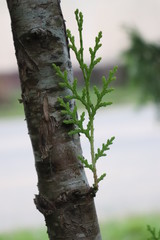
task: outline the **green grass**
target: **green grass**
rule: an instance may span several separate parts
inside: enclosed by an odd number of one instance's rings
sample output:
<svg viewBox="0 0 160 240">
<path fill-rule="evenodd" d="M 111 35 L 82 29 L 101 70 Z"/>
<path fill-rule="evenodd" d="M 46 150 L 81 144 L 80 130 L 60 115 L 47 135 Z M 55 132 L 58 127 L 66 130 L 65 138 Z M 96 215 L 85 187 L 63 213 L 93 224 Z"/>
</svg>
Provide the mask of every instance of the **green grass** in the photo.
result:
<svg viewBox="0 0 160 240">
<path fill-rule="evenodd" d="M 0 235 L 0 240 L 48 240 L 47 234 L 45 230 L 41 229 L 37 229 L 33 230 L 22 230 L 9 233 L 1 234 Z"/>
<path fill-rule="evenodd" d="M 150 238 L 151 237 L 149 232 L 147 230 L 147 225 L 151 225 L 149 226 L 154 227 L 158 230 L 160 229 L 160 217 L 159 215 L 155 216 L 156 215 L 152 216 L 145 216 L 135 217 L 117 221 L 114 221 L 103 223 L 101 225 L 102 239 L 105 240 L 146 240 Z"/>
<path fill-rule="evenodd" d="M 101 226 L 101 230 L 102 238 L 104 240 L 146 240 L 150 238 L 150 234 L 147 230 L 147 226 L 148 224 L 155 227 L 157 230 L 160 229 L 160 215 L 153 215 L 149 216 L 144 216 L 128 218 L 129 219 L 114 220 L 106 222 L 101 223 L 100 228 Z M 46 235 L 46 231 L 47 230 L 39 228 L 41 229 L 29 230 L 24 230 L 12 232 L 10 233 L 0 234 L 0 240 L 48 240 L 47 233 Z"/>
<path fill-rule="evenodd" d="M 23 104 L 20 104 L 18 100 L 19 98 L 20 100 L 20 92 L 14 92 L 12 96 L 8 99 L 8 102 L 2 104 L 1 102 L 0 105 L 0 118 L 6 118 L 20 116 L 24 116 Z"/>
<path fill-rule="evenodd" d="M 121 104 L 135 103 L 137 100 L 139 96 L 139 92 L 130 88 L 126 87 L 117 87 L 113 92 L 105 96 L 104 100 L 107 101 L 112 101 L 114 105 Z M 18 100 L 20 98 L 20 94 L 21 93 L 17 92 L 13 94 L 13 95 L 6 104 L 0 104 L 0 118 L 7 118 L 11 117 L 24 116 L 23 104 L 20 104 Z M 92 91 L 91 98 L 92 98 L 92 102 L 94 102 L 96 101 L 96 97 Z M 78 108 L 82 108 L 82 105 L 78 102 L 77 101 L 77 106 Z"/>
</svg>

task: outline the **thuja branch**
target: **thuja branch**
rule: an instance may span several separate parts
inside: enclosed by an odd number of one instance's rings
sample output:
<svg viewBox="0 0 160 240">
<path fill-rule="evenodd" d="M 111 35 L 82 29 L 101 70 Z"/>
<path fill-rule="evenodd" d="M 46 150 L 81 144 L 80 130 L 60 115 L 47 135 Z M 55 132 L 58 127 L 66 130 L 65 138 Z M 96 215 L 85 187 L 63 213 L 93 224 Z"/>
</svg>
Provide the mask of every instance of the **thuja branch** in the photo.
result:
<svg viewBox="0 0 160 240">
<path fill-rule="evenodd" d="M 108 102 L 104 101 L 104 96 L 114 90 L 108 86 L 115 78 L 115 74 L 117 70 L 117 67 L 114 67 L 110 72 L 107 79 L 104 75 L 102 78 L 102 89 L 100 90 L 97 86 L 93 86 L 94 93 L 96 97 L 96 101 L 94 104 L 91 100 L 91 92 L 90 81 L 93 70 L 97 64 L 101 61 L 101 57 L 96 57 L 97 52 L 102 45 L 101 43 L 102 33 L 100 31 L 95 39 L 95 44 L 93 49 L 89 48 L 90 59 L 90 63 L 88 66 L 84 61 L 83 33 L 82 35 L 83 27 L 83 14 L 77 10 L 75 12 L 75 16 L 78 28 L 79 36 L 79 49 L 75 43 L 75 38 L 72 34 L 70 30 L 67 30 L 67 34 L 69 41 L 69 48 L 72 49 L 76 57 L 82 71 L 83 76 L 84 80 L 84 85 L 80 94 L 77 88 L 77 78 L 74 79 L 73 83 L 69 83 L 67 71 L 62 72 L 60 68 L 54 64 L 52 65 L 56 71 L 57 75 L 61 78 L 60 87 L 66 88 L 70 90 L 71 94 L 66 96 L 63 98 L 58 98 L 60 105 L 63 109 L 62 114 L 69 116 L 64 121 L 65 124 L 74 124 L 75 128 L 67 133 L 70 135 L 79 133 L 84 134 L 87 138 L 89 142 L 90 146 L 91 159 L 91 163 L 86 159 L 82 156 L 78 156 L 84 167 L 90 169 L 93 173 L 94 182 L 93 186 L 96 193 L 98 189 L 99 182 L 107 175 L 105 173 L 98 177 L 97 174 L 97 161 L 102 157 L 107 155 L 106 153 L 113 142 L 114 138 L 108 139 L 107 142 L 102 144 L 102 147 L 97 149 L 97 152 L 95 152 L 94 139 L 95 141 L 94 130 L 94 122 L 97 111 L 101 108 L 112 104 L 112 102 Z M 78 119 L 77 117 L 77 109 L 76 105 L 71 111 L 69 102 L 73 99 L 81 102 L 85 109 L 82 113 Z M 85 128 L 84 126 L 86 111 L 88 116 L 88 122 Z"/>
<path fill-rule="evenodd" d="M 160 229 L 156 234 L 156 229 L 151 227 L 151 225 L 150 227 L 148 224 L 147 229 L 150 233 L 151 234 L 151 238 L 147 239 L 150 240 L 160 240 Z"/>
</svg>

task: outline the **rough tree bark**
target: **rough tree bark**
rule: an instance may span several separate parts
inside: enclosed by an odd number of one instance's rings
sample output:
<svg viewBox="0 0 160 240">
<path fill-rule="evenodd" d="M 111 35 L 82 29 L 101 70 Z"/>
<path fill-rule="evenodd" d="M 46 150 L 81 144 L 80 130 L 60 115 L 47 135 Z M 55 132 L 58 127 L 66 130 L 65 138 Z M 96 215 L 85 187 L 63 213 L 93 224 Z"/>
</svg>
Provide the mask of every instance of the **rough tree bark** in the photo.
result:
<svg viewBox="0 0 160 240">
<path fill-rule="evenodd" d="M 63 124 L 63 117 L 60 112 L 61 108 L 57 101 L 57 97 L 67 95 L 66 90 L 60 88 L 58 78 L 51 65 L 54 63 L 60 66 L 62 71 L 66 69 L 71 82 L 73 77 L 72 70 L 67 43 L 64 20 L 62 14 L 59 0 L 7 0 L 9 10 L 11 18 L 13 36 L 21 83 L 22 95 L 21 101 L 24 105 L 26 119 L 34 153 L 35 159 L 35 164 L 38 176 L 38 185 L 39 193 L 34 200 L 38 209 L 44 216 L 46 223 L 48 235 L 50 240 L 62 239 L 69 240 L 83 239 L 92 240 L 100 240 L 101 238 L 93 199 L 94 195 L 92 190 L 89 186 L 82 166 L 78 159 L 78 155 L 81 155 L 81 149 L 79 136 L 75 135 L 69 138 L 68 129 L 75 127 Z M 71 102 L 70 105 L 72 109 L 74 102 Z"/>
</svg>

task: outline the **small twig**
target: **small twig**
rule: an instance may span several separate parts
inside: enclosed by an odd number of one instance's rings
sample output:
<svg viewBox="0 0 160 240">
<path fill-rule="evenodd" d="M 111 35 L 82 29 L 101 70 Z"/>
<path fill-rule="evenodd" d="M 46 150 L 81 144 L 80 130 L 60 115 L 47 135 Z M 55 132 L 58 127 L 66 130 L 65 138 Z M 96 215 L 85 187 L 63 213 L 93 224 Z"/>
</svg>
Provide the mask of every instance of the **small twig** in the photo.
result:
<svg viewBox="0 0 160 240">
<path fill-rule="evenodd" d="M 74 130 L 69 131 L 69 135 L 76 134 L 84 134 L 89 141 L 90 147 L 91 159 L 91 163 L 86 159 L 82 156 L 79 156 L 80 161 L 82 162 L 83 166 L 91 170 L 93 174 L 94 181 L 93 188 L 95 194 L 98 190 L 99 183 L 106 175 L 105 173 L 98 177 L 97 174 L 97 162 L 102 156 L 106 156 L 106 151 L 109 151 L 109 146 L 113 143 L 114 137 L 107 140 L 106 144 L 102 144 L 102 149 L 98 148 L 97 152 L 95 152 L 94 139 L 95 141 L 94 130 L 94 122 L 97 111 L 102 107 L 105 107 L 113 103 L 104 101 L 104 96 L 114 90 L 108 87 L 111 82 L 115 79 L 115 74 L 117 70 L 117 66 L 112 70 L 107 79 L 104 75 L 102 78 L 102 90 L 99 90 L 96 85 L 93 87 L 97 100 L 95 104 L 91 101 L 90 81 L 92 72 L 94 68 L 101 60 L 101 58 L 96 58 L 97 52 L 102 45 L 100 42 L 102 37 L 102 32 L 99 32 L 97 37 L 95 39 L 95 45 L 93 49 L 89 47 L 90 59 L 90 63 L 88 66 L 84 61 L 84 57 L 83 36 L 82 32 L 83 28 L 83 15 L 78 9 L 75 11 L 75 15 L 78 27 L 79 37 L 79 50 L 75 44 L 75 38 L 72 34 L 70 30 L 67 30 L 67 33 L 69 41 L 69 48 L 73 50 L 81 68 L 84 80 L 84 85 L 80 94 L 78 93 L 77 88 L 77 79 L 75 78 L 72 84 L 68 79 L 67 71 L 62 72 L 60 68 L 53 63 L 53 67 L 58 75 L 62 80 L 60 87 L 67 88 L 71 91 L 71 95 L 68 95 L 63 98 L 58 98 L 59 103 L 62 108 L 62 113 L 68 117 L 64 121 L 65 124 L 74 124 L 75 126 Z M 69 101 L 73 99 L 80 101 L 84 106 L 89 118 L 86 129 L 84 126 L 85 116 L 85 112 L 82 113 L 79 119 L 77 117 L 77 109 L 76 105 L 72 111 L 70 107 Z"/>
</svg>

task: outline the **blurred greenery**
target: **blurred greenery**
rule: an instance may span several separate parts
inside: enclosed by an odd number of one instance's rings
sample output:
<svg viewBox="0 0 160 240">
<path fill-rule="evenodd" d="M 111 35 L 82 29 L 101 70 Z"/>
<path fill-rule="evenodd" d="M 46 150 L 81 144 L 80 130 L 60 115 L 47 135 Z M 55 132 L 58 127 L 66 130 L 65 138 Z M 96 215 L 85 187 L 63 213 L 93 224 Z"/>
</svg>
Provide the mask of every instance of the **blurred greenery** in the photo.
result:
<svg viewBox="0 0 160 240">
<path fill-rule="evenodd" d="M 128 29 L 128 32 L 130 40 L 130 47 L 125 51 L 123 55 L 124 57 L 124 64 L 127 70 L 127 79 L 128 79 L 131 86 L 135 86 L 139 89 L 140 93 L 140 102 L 143 103 L 146 101 L 151 100 L 155 103 L 156 103 L 157 107 L 160 108 L 160 45 L 159 45 L 155 43 L 150 43 L 146 41 L 142 37 L 139 32 L 134 29 Z"/>
<path fill-rule="evenodd" d="M 18 100 L 18 99 L 22 98 L 20 97 L 20 93 L 19 91 L 15 91 L 10 97 L 9 99 L 8 97 L 8 101 L 4 103 L 0 103 L 0 118 L 7 117 L 7 118 L 10 117 L 22 116 L 24 115 L 23 104 L 20 104 Z"/>
<path fill-rule="evenodd" d="M 156 229 L 160 229 L 160 216 L 156 215 L 152 216 L 139 216 L 121 220 L 117 221 L 113 221 L 106 223 L 101 224 L 102 238 L 104 240 L 145 240 L 149 239 L 150 235 L 150 234 L 147 230 L 147 226 L 148 224 L 155 227 Z"/>
<path fill-rule="evenodd" d="M 43 229 L 33 229 L 35 230 L 31 229 L 33 230 L 22 230 L 8 233 L 0 234 L 0 240 L 48 240 L 47 234 L 45 230 Z"/>
<path fill-rule="evenodd" d="M 148 224 L 155 227 L 157 230 L 160 229 L 160 215 L 153 215 L 149 216 L 142 216 L 116 220 L 108 221 L 101 223 L 100 226 L 103 240 L 145 240 L 149 239 L 150 235 L 150 234 L 147 230 L 147 226 Z M 9 233 L 1 234 L 0 235 L 0 240 L 48 240 L 46 232 L 46 230 L 41 228 L 42 229 L 28 230 L 23 230 Z"/>
<path fill-rule="evenodd" d="M 130 103 L 134 103 L 139 96 L 139 91 L 133 91 L 135 90 L 128 87 L 124 86 L 122 87 L 116 87 L 114 91 L 111 93 L 105 96 L 104 100 L 107 101 L 112 101 L 114 105 L 117 104 L 123 104 Z M 22 116 L 24 115 L 23 104 L 20 104 L 18 100 L 20 98 L 20 94 L 21 93 L 17 92 L 15 93 L 14 93 L 7 103 L 3 104 L 0 105 L 0 118 L 4 118 Z M 97 101 L 96 100 L 96 97 L 93 91 L 92 92 L 91 97 L 93 102 Z M 83 107 L 82 106 L 79 102 L 78 103 L 77 101 L 78 109 Z M 80 89 L 79 90 L 80 92 Z"/>
</svg>

